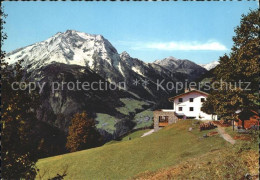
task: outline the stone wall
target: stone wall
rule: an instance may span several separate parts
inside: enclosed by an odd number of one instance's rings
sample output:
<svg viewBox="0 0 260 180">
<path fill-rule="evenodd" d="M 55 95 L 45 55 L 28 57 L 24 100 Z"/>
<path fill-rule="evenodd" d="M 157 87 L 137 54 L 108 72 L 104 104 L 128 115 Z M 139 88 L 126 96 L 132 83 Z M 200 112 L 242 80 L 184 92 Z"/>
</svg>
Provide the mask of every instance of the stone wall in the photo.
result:
<svg viewBox="0 0 260 180">
<path fill-rule="evenodd" d="M 159 129 L 159 116 L 168 116 L 168 124 L 176 123 L 178 119 L 175 114 L 174 112 L 166 112 L 162 110 L 157 110 L 153 112 L 154 116 L 154 131 L 158 131 Z"/>
</svg>

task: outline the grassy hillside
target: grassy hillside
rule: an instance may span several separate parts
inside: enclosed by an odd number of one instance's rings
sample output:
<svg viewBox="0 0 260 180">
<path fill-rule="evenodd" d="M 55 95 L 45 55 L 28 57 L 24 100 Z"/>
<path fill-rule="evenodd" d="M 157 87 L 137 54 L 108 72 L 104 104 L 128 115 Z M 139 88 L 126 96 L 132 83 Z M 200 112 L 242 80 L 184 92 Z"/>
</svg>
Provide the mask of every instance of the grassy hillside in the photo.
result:
<svg viewBox="0 0 260 180">
<path fill-rule="evenodd" d="M 99 113 L 97 113 L 97 118 L 94 120 L 98 121 L 98 124 L 95 126 L 98 128 L 103 129 L 112 134 L 113 133 L 115 129 L 114 125 L 116 124 L 116 118 L 107 114 Z"/>
<path fill-rule="evenodd" d="M 136 114 L 134 118 L 134 120 L 136 123 L 135 129 L 139 128 L 148 127 L 152 125 L 153 123 L 153 111 L 151 109 L 147 109 L 149 110 L 146 110 Z"/>
<path fill-rule="evenodd" d="M 209 132 L 207 131 L 199 132 L 196 124 L 193 124 L 194 121 L 186 120 L 188 121 L 180 121 L 179 123 L 171 125 L 149 136 L 144 137 L 112 144 L 100 147 L 62 155 L 39 160 L 37 166 L 40 170 L 40 171 L 37 177 L 44 175 L 43 179 L 54 177 L 57 173 L 61 174 L 67 168 L 65 179 L 126 179 L 134 177 L 138 174 L 147 171 L 153 171 L 175 165 L 187 159 L 197 157 L 211 151 L 231 146 L 219 136 L 214 136 L 207 138 L 202 138 L 203 134 Z M 195 129 L 189 133 L 188 128 L 193 126 Z"/>
<path fill-rule="evenodd" d="M 140 180 L 144 180 L 173 179 L 210 179 L 218 180 L 221 179 L 247 179 L 243 177 L 247 174 L 252 175 L 252 179 L 258 179 L 258 167 L 259 167 L 257 159 L 258 159 L 258 154 L 256 150 L 250 150 L 244 151 L 240 153 L 232 149 L 226 148 L 210 152 L 194 158 L 191 158 L 178 164 L 171 167 L 160 169 L 154 172 L 148 172 L 142 173 L 132 179 Z"/>
<path fill-rule="evenodd" d="M 143 129 L 145 130 L 140 130 L 132 133 L 122 138 L 123 139 L 119 142 L 125 141 L 129 141 L 129 137 L 132 141 L 133 140 L 137 138 L 140 138 L 143 134 L 151 130 L 152 129 Z"/>
<path fill-rule="evenodd" d="M 224 129 L 236 139 L 236 143 L 232 146 L 227 146 L 217 149 L 211 150 L 204 154 L 197 156 L 194 158 L 189 158 L 175 165 L 166 168 L 162 168 L 155 171 L 147 171 L 140 174 L 130 179 L 141 180 L 147 180 L 186 179 L 210 179 L 218 180 L 221 179 L 246 179 L 259 180 L 259 160 L 258 162 L 259 152 L 258 143 L 256 139 L 254 139 L 258 137 L 257 133 L 249 135 L 250 134 L 240 134 L 234 131 L 232 131 L 232 127 L 228 127 Z M 240 137 L 239 139 L 236 137 Z"/>
<path fill-rule="evenodd" d="M 148 103 L 141 101 L 133 99 L 127 98 L 120 98 L 120 101 L 124 103 L 124 106 L 122 107 L 116 108 L 117 110 L 118 111 L 123 114 L 128 115 L 132 112 L 133 113 L 135 113 L 137 109 L 138 110 L 142 110 L 144 105 L 148 105 Z"/>
<path fill-rule="evenodd" d="M 139 138 L 145 133 L 151 130 L 152 129 L 145 129 L 143 130 L 139 130 L 128 135 L 122 138 L 120 141 L 114 140 L 111 141 L 106 143 L 105 145 L 111 145 L 109 144 L 119 143 L 125 141 L 129 141 L 129 137 L 131 140 L 138 138 Z"/>
<path fill-rule="evenodd" d="M 98 121 L 98 124 L 95 126 L 98 128 L 103 129 L 112 134 L 115 130 L 116 129 L 114 125 L 115 125 L 118 119 L 115 117 L 111 116 L 107 114 L 99 113 L 97 113 L 97 118 L 94 120 Z M 133 121 L 136 122 L 136 127 L 135 125 L 134 129 L 140 128 L 149 127 L 153 124 L 153 119 L 152 121 L 153 115 L 153 111 L 149 109 L 136 114 L 134 117 Z"/>
<path fill-rule="evenodd" d="M 146 102 L 145 102 L 138 100 L 127 98 L 120 98 L 121 102 L 124 103 L 124 106 L 116 108 L 116 110 L 125 115 L 135 114 L 134 115 L 133 120 L 136 124 L 137 125 L 133 128 L 135 129 L 139 128 L 148 127 L 152 125 L 153 123 L 152 119 L 153 115 L 153 110 L 144 108 L 144 106 L 148 106 L 150 105 Z M 115 125 L 120 119 L 110 115 L 102 113 L 97 113 L 97 116 L 95 120 L 98 122 L 96 126 L 99 129 L 103 129 L 112 134 L 116 129 Z"/>
</svg>

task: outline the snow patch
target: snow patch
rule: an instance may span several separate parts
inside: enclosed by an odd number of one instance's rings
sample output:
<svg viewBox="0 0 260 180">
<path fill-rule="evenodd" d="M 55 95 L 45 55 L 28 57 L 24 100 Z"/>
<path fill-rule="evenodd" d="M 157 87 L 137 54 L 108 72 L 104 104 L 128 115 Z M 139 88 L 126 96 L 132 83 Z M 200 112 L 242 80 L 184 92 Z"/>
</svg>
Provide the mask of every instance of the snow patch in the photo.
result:
<svg viewBox="0 0 260 180">
<path fill-rule="evenodd" d="M 208 70 L 208 71 L 216 67 L 219 63 L 219 61 L 213 61 L 213 62 L 206 64 L 201 64 L 200 66 Z"/>
<path fill-rule="evenodd" d="M 120 62 L 119 61 L 118 69 L 123 76 L 124 78 L 125 76 L 123 70 L 122 72 L 122 67 Z"/>
<path fill-rule="evenodd" d="M 142 72 L 141 73 L 140 69 L 135 68 L 137 67 L 132 67 L 131 69 L 138 74 L 142 76 L 144 76 Z"/>
</svg>

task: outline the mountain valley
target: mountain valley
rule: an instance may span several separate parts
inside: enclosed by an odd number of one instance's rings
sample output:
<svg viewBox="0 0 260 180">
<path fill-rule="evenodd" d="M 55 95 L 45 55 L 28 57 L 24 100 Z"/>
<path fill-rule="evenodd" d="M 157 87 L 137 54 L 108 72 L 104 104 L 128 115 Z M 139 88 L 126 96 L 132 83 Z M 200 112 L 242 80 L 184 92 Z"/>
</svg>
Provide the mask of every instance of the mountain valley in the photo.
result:
<svg viewBox="0 0 260 180">
<path fill-rule="evenodd" d="M 38 109 L 38 119 L 60 129 L 66 133 L 70 124 L 70 120 L 73 114 L 85 110 L 92 117 L 96 119 L 97 126 L 102 134 L 109 140 L 123 135 L 135 128 L 141 128 L 146 127 L 152 124 L 152 112 L 154 109 L 171 107 L 167 99 L 176 94 L 175 89 L 157 89 L 157 82 L 162 80 L 176 82 L 193 81 L 199 78 L 208 72 L 206 69 L 189 60 L 182 60 L 170 57 L 150 63 L 146 63 L 141 60 L 132 57 L 125 51 L 119 54 L 114 46 L 106 39 L 100 35 L 92 35 L 72 30 L 68 30 L 63 33 L 59 32 L 47 40 L 24 47 L 11 52 L 6 55 L 7 60 L 11 65 L 21 59 L 25 60 L 22 65 L 27 72 L 26 77 L 29 81 L 45 82 L 46 84 L 41 95 L 41 105 Z M 76 82 L 77 80 L 83 82 L 92 82 L 101 81 L 111 83 L 125 82 L 127 88 L 123 89 L 117 88 L 116 90 L 96 91 L 91 90 L 87 91 L 70 90 L 66 88 L 62 90 L 58 90 L 53 93 L 51 87 L 51 82 Z"/>
</svg>

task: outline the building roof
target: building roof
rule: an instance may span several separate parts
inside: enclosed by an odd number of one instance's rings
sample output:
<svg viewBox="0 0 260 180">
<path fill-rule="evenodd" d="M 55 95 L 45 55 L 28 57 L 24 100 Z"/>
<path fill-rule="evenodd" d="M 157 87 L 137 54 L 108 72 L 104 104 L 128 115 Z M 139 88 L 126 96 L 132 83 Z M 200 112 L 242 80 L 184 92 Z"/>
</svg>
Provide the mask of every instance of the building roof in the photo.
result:
<svg viewBox="0 0 260 180">
<path fill-rule="evenodd" d="M 238 118 L 242 120 L 242 119 L 244 120 L 248 120 L 251 118 L 249 117 L 256 116 L 259 118 L 259 115 L 256 111 L 252 110 L 248 110 L 246 111 L 242 111 L 238 114 Z"/>
<path fill-rule="evenodd" d="M 171 97 L 168 99 L 170 102 L 174 101 L 174 99 L 187 94 L 194 92 L 200 93 L 204 95 L 207 95 L 208 97 L 209 94 L 205 92 L 198 90 L 195 89 L 184 93 L 182 93 L 173 97 Z"/>
</svg>

